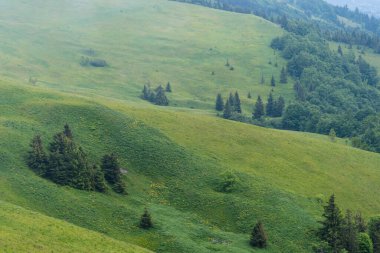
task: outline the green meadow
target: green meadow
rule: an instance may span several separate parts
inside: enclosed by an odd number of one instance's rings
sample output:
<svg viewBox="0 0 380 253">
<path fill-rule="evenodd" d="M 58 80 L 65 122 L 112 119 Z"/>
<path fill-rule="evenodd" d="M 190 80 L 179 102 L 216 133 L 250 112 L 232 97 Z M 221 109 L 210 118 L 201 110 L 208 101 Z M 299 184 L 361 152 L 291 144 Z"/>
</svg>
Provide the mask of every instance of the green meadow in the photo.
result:
<svg viewBox="0 0 380 253">
<path fill-rule="evenodd" d="M 266 97 L 272 88 L 269 84 L 272 73 L 278 79 L 281 68 L 285 63 L 269 46 L 271 39 L 282 34 L 281 29 L 257 17 L 220 11 L 165 0 L 55 1 L 32 0 L 27 2 L 0 0 L 0 58 L 2 62 L 0 70 L 0 249 L 6 252 L 185 252 L 309 252 L 322 211 L 322 205 L 332 193 L 336 194 L 339 205 L 344 209 L 360 210 L 368 218 L 379 213 L 380 155 L 352 148 L 342 140 L 333 142 L 326 136 L 268 129 L 217 118 L 213 109 L 216 94 L 238 90 L 242 98 L 245 112 L 248 116 L 255 100 L 245 99 L 248 92 Z M 98 162 L 105 153 L 116 152 L 128 172 L 124 177 L 129 195 L 121 196 L 111 192 L 105 194 L 82 191 L 56 185 L 35 175 L 24 163 L 31 138 L 37 133 L 41 134 L 46 148 L 53 134 L 60 131 L 65 123 L 70 123 L 76 141 L 85 149 L 92 161 Z M 138 98 L 144 84 L 165 85 L 169 80 L 174 92 L 168 96 L 172 105 L 164 108 L 152 105 Z M 262 220 L 269 236 L 269 246 L 266 250 L 256 251 L 249 246 L 249 232 L 258 220 Z M 232 193 L 219 192 L 225 172 L 233 173 L 238 180 Z M 81 67 L 79 63 L 82 56 L 105 59 L 109 66 L 104 68 Z M 138 227 L 139 219 L 146 206 L 151 211 L 154 228 L 146 232 Z M 284 96 L 288 102 L 293 99 L 292 82 L 274 88 L 275 94 Z M 230 71 L 225 65 L 227 58 L 235 69 Z M 267 84 L 259 84 L 263 72 Z M 30 78 L 38 80 L 33 84 L 29 82 Z"/>
</svg>

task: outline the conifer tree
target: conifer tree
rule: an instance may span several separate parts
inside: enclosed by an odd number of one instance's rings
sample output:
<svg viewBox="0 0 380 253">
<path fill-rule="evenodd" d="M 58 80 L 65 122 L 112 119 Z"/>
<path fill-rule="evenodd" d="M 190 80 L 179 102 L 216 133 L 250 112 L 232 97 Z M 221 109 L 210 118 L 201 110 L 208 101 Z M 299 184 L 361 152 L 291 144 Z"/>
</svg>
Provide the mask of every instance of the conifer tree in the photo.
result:
<svg viewBox="0 0 380 253">
<path fill-rule="evenodd" d="M 66 137 L 70 139 L 73 139 L 73 135 L 71 130 L 68 124 L 66 123 L 64 127 L 64 132 L 63 132 Z"/>
<path fill-rule="evenodd" d="M 103 156 L 101 168 L 102 168 L 106 181 L 110 183 L 111 184 L 114 191 L 121 194 L 126 194 L 126 188 L 123 181 L 122 180 L 122 176 L 118 159 L 116 155 L 112 153 L 112 154 L 107 155 Z"/>
<path fill-rule="evenodd" d="M 373 243 L 374 253 L 380 253 L 380 217 L 377 217 L 379 216 L 371 218 L 371 219 L 368 226 L 369 234 L 370 237 Z"/>
<path fill-rule="evenodd" d="M 165 91 L 168 92 L 172 92 L 172 90 L 170 82 L 168 82 L 166 86 L 166 87 Z"/>
<path fill-rule="evenodd" d="M 238 93 L 236 90 L 234 98 L 234 104 L 235 102 L 234 108 L 237 113 L 242 113 L 241 104 L 240 98 Z"/>
<path fill-rule="evenodd" d="M 268 97 L 266 108 L 266 115 L 270 117 L 274 116 L 275 112 L 275 108 L 272 92 L 271 92 Z"/>
<path fill-rule="evenodd" d="M 156 105 L 164 106 L 168 106 L 169 104 L 169 102 L 165 94 L 165 92 L 161 85 L 157 88 L 157 92 L 155 97 L 155 101 L 154 101 Z"/>
<path fill-rule="evenodd" d="M 265 84 L 265 81 L 263 73 L 261 76 L 260 84 Z"/>
<path fill-rule="evenodd" d="M 39 175 L 44 176 L 46 173 L 48 162 L 48 158 L 43 147 L 42 140 L 40 135 L 36 135 L 32 140 L 30 146 L 31 149 L 28 154 L 27 161 L 28 166 Z"/>
<path fill-rule="evenodd" d="M 145 100 L 150 100 L 150 90 L 148 86 L 146 85 L 145 84 L 142 92 L 142 96 L 141 97 Z"/>
<path fill-rule="evenodd" d="M 230 104 L 230 102 L 228 99 L 224 107 L 223 118 L 227 119 L 231 118 L 232 114 L 232 108 Z"/>
<path fill-rule="evenodd" d="M 342 216 L 340 210 L 335 202 L 335 195 L 331 195 L 331 196 L 326 206 L 324 206 L 324 211 L 323 216 L 324 220 L 319 223 L 323 224 L 318 233 L 321 240 L 327 242 L 331 248 L 333 253 L 339 253 L 342 248 L 341 231 L 342 233 Z"/>
<path fill-rule="evenodd" d="M 219 92 L 217 95 L 215 109 L 218 111 L 223 111 L 224 107 L 224 102 L 221 94 Z"/>
<path fill-rule="evenodd" d="M 276 86 L 276 82 L 274 77 L 272 74 L 271 82 L 271 86 L 274 87 Z"/>
<path fill-rule="evenodd" d="M 285 84 L 288 82 L 287 79 L 287 73 L 285 67 L 282 67 L 280 78 L 280 83 Z"/>
<path fill-rule="evenodd" d="M 267 241 L 268 239 L 262 223 L 262 222 L 259 221 L 255 226 L 252 231 L 251 235 L 250 244 L 253 247 L 262 248 L 266 248 L 267 246 Z"/>
<path fill-rule="evenodd" d="M 263 115 L 264 117 L 265 112 L 264 111 L 264 105 L 260 96 L 258 96 L 258 98 L 256 102 L 254 111 L 253 116 L 254 119 L 260 119 Z"/>
<path fill-rule="evenodd" d="M 235 98 L 231 92 L 229 95 L 228 101 L 229 99 L 229 103 L 232 109 L 234 108 L 235 104 Z"/>
<path fill-rule="evenodd" d="M 142 216 L 141 215 L 140 224 L 140 228 L 147 229 L 149 229 L 153 227 L 153 225 L 150 213 L 148 211 L 146 207 Z"/>
<path fill-rule="evenodd" d="M 250 99 L 252 98 L 251 92 L 248 92 L 247 98 Z"/>
<path fill-rule="evenodd" d="M 91 173 L 92 173 L 92 177 L 93 181 L 92 183 L 93 185 L 93 189 L 99 192 L 106 192 L 107 188 L 105 180 L 103 171 L 97 165 L 93 165 Z"/>
<path fill-rule="evenodd" d="M 347 210 L 344 218 L 342 224 L 342 243 L 345 249 L 350 253 L 356 253 L 358 248 L 357 241 L 358 233 L 357 228 L 354 221 L 354 218 L 350 210 Z"/>
<path fill-rule="evenodd" d="M 283 114 L 283 112 L 285 108 L 285 100 L 281 95 L 274 104 L 273 116 L 276 117 L 281 117 Z"/>
</svg>

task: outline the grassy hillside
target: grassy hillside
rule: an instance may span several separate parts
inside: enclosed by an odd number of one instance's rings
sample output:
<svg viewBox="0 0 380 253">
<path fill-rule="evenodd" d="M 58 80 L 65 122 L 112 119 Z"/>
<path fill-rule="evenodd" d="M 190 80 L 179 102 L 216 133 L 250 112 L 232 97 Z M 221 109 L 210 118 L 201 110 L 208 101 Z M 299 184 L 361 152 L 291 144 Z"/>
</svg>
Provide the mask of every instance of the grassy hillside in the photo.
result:
<svg viewBox="0 0 380 253">
<path fill-rule="evenodd" d="M 2 201 L 0 201 L 0 220 L 1 224 L 0 237 L 1 252 L 90 252 L 116 252 L 137 253 L 150 252 L 139 247 L 115 240 L 100 234 L 80 228 L 59 220 L 42 215 Z"/>
<path fill-rule="evenodd" d="M 149 83 L 154 86 L 170 81 L 175 91 L 172 98 L 172 105 L 207 109 L 212 109 L 217 91 L 226 94 L 231 91 L 239 90 L 243 98 L 250 90 L 255 98 L 259 94 L 267 96 L 271 88 L 269 84 L 272 74 L 279 80 L 280 71 L 284 63 L 281 57 L 277 57 L 268 45 L 273 37 L 282 33 L 280 29 L 269 22 L 253 16 L 247 16 L 162 0 L 156 1 L 145 0 L 141 1 L 97 0 L 89 4 L 85 1 L 56 3 L 36 0 L 22 3 L 3 0 L 1 7 L 2 25 L 0 33 L 3 40 L 0 46 L 0 57 L 2 61 L 1 76 L 27 83 L 29 77 L 38 79 L 37 85 L 83 94 L 98 94 L 120 99 L 136 100 L 140 94 L 144 84 Z M 105 59 L 109 63 L 109 68 L 84 68 L 79 65 L 82 56 L 88 56 L 88 49 L 94 50 L 95 55 L 90 57 Z M 289 99 L 293 98 L 291 85 L 286 85 L 275 89 Z M 234 66 L 234 72 L 224 66 L 227 60 Z M 266 85 L 259 85 L 262 72 L 266 80 Z M 277 62 L 279 67 L 273 66 Z"/>
<path fill-rule="evenodd" d="M 56 237 L 51 249 L 60 251 L 68 241 L 72 244 L 72 251 L 105 252 L 110 242 L 115 252 L 121 252 L 129 243 L 158 252 L 255 252 L 248 244 L 250 230 L 257 220 L 262 220 L 270 238 L 267 252 L 309 252 L 322 210 L 322 202 L 335 191 L 340 206 L 362 211 L 367 217 L 378 213 L 380 209 L 379 199 L 380 155 L 350 148 L 343 142 L 333 143 L 323 136 L 266 129 L 216 118 L 212 110 L 215 94 L 237 89 L 243 94 L 249 91 L 266 95 L 270 90 L 269 84 L 259 85 L 261 68 L 267 77 L 281 70 L 267 63 L 276 57 L 268 45 L 272 37 L 282 33 L 277 27 L 258 18 L 166 1 L 117 1 L 68 1 L 57 3 L 36 0 L 24 3 L 0 0 L 2 25 L 0 32 L 4 41 L 0 46 L 0 58 L 4 61 L 0 73 L 0 207 L 1 234 L 10 234 L 9 251 L 32 251 L 34 246 L 45 247 L 50 235 Z M 92 161 L 99 161 L 104 153 L 115 152 L 120 156 L 122 166 L 129 169 L 125 179 L 129 195 L 91 193 L 58 186 L 37 176 L 24 165 L 29 142 L 35 133 L 40 133 L 46 146 L 54 132 L 59 132 L 65 123 L 69 123 L 74 132 L 74 139 L 84 147 Z M 171 82 L 174 92 L 170 98 L 176 106 L 164 108 L 155 106 L 138 99 L 142 85 L 149 81 L 153 84 Z M 89 47 L 97 52 L 95 57 L 107 59 L 108 68 L 84 68 L 79 65 L 80 58 Z M 239 179 L 235 189 L 230 193 L 218 192 L 225 171 L 231 171 Z M 146 206 L 151 211 L 155 228 L 143 232 L 138 226 L 139 218 Z M 41 230 L 35 239 L 42 243 L 34 244 L 19 240 L 23 233 L 34 233 Z M 276 88 L 276 92 L 291 98 L 291 83 Z M 224 65 L 227 57 L 236 69 L 230 72 Z M 40 80 L 34 85 L 27 83 L 30 76 Z M 83 243 L 78 243 L 76 236 L 79 232 L 83 237 Z M 247 111 L 253 101 L 244 100 Z M 61 239 L 60 231 L 68 231 L 67 236 Z M 99 241 L 95 246 L 88 241 Z M 72 227 L 68 222 L 83 228 Z"/>
</svg>

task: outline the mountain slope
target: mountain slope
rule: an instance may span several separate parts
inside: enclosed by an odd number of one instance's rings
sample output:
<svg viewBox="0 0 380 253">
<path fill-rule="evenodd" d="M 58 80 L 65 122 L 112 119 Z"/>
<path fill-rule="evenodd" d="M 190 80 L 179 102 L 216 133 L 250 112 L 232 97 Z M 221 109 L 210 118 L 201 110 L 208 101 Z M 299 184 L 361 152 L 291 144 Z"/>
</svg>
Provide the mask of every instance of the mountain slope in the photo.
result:
<svg viewBox="0 0 380 253">
<path fill-rule="evenodd" d="M 217 118 L 212 110 L 216 93 L 238 90 L 243 94 L 251 90 L 254 95 L 267 95 L 271 89 L 267 80 L 266 85 L 258 85 L 262 70 L 267 78 L 281 69 L 267 63 L 271 59 L 274 63 L 277 57 L 269 46 L 272 38 L 283 33 L 278 27 L 259 18 L 166 1 L 99 1 L 68 1 L 56 3 L 36 0 L 22 3 L 0 0 L 4 24 L 0 30 L 5 41 L 0 46 L 0 53 L 4 63 L 0 73 L 0 200 L 100 233 L 119 241 L 131 243 L 158 252 L 255 252 L 248 244 L 250 230 L 257 220 L 262 220 L 269 236 L 269 248 L 263 252 L 309 252 L 322 210 L 322 202 L 335 191 L 340 207 L 362 211 L 368 217 L 378 213 L 379 205 L 380 155 L 351 148 L 342 141 L 333 143 L 325 136 L 267 129 Z M 54 133 L 59 132 L 65 123 L 69 123 L 74 133 L 74 138 L 88 153 L 91 161 L 98 162 L 105 153 L 116 152 L 120 157 L 122 166 L 129 170 L 125 178 L 129 195 L 104 194 L 81 191 L 59 186 L 37 176 L 24 164 L 29 143 L 34 134 L 41 133 L 46 147 Z M 175 106 L 166 108 L 154 106 L 138 98 L 143 84 L 148 80 L 154 85 L 171 81 L 174 93 L 168 96 Z M 107 68 L 83 68 L 78 64 L 88 48 L 94 48 L 97 57 L 106 59 L 109 64 Z M 138 229 L 139 218 L 146 206 L 151 212 L 155 228 L 149 231 Z M 237 177 L 236 189 L 229 193 L 219 192 L 226 172 L 230 172 Z M 275 87 L 275 92 L 292 99 L 292 84 Z M 250 113 L 253 101 L 243 98 L 246 114 Z M 11 215 L 7 220 L 9 227 L 20 227 Z M 228 70 L 224 65 L 227 57 L 235 67 L 234 71 Z M 20 211 L 20 219 L 29 219 L 30 211 Z M 89 252 L 91 245 L 78 243 L 79 248 Z M 5 203 L 7 216 L 15 207 Z M 38 80 L 34 85 L 28 82 L 29 76 Z M 37 11 L 37 15 L 26 15 L 29 10 Z M 72 9 L 72 5 L 79 9 L 80 15 Z M 52 15 L 56 17 L 53 23 L 48 23 Z M 286 63 L 278 57 L 279 66 Z M 48 220 L 53 224 L 62 224 L 55 220 Z"/>
<path fill-rule="evenodd" d="M 139 247 L 112 239 L 101 234 L 86 230 L 72 225 L 22 208 L 0 201 L 0 243 L 2 252 L 81 252 L 117 252 L 136 253 L 151 252 Z"/>
</svg>

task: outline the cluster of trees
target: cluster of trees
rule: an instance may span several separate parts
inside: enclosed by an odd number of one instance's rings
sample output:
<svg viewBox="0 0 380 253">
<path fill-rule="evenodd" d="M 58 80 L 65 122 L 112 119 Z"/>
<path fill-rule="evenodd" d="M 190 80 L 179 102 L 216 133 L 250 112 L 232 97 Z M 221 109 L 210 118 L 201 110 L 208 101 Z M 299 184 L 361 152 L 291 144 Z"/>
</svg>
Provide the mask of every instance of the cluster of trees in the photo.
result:
<svg viewBox="0 0 380 253">
<path fill-rule="evenodd" d="M 342 252 L 355 253 L 380 253 L 380 218 L 376 217 L 370 220 L 368 226 L 360 213 L 353 214 L 350 210 L 347 210 L 345 215 L 343 216 L 335 201 L 335 197 L 333 194 L 324 208 L 323 219 L 321 222 L 321 226 L 317 233 L 317 235 L 322 242 L 314 246 L 314 251 L 319 252 L 344 253 Z"/>
<path fill-rule="evenodd" d="M 70 127 L 66 124 L 63 131 L 54 135 L 53 139 L 48 148 L 48 152 L 46 152 L 40 135 L 36 135 L 32 140 L 30 146 L 30 151 L 28 152 L 27 161 L 28 166 L 39 175 L 52 181 L 60 185 L 66 185 L 78 189 L 91 191 L 106 192 L 108 187 L 107 182 L 111 185 L 115 192 L 123 194 L 126 193 L 126 188 L 122 180 L 119 163 L 117 157 L 113 154 L 104 156 L 100 166 L 96 164 L 91 164 L 87 155 L 81 147 L 75 143 Z"/>
<path fill-rule="evenodd" d="M 144 87 L 142 93 L 141 98 L 150 102 L 156 105 L 163 106 L 167 106 L 169 105 L 169 101 L 166 95 L 166 92 L 172 92 L 172 90 L 170 82 L 168 82 L 165 89 L 160 85 L 155 89 L 150 89 L 152 88 L 148 85 L 144 85 Z"/>
<path fill-rule="evenodd" d="M 225 103 L 221 94 L 219 93 L 216 98 L 215 109 L 218 111 L 223 112 L 223 118 L 228 119 L 247 122 L 249 121 L 242 115 L 242 110 L 240 96 L 236 90 L 235 94 L 230 93 L 228 98 Z M 281 95 L 276 101 L 273 97 L 272 91 L 268 97 L 266 105 L 265 106 L 261 96 L 258 96 L 257 100 L 255 104 L 253 113 L 252 114 L 252 118 L 256 120 L 260 120 L 263 116 L 272 117 L 281 117 L 283 113 L 285 106 L 285 100 Z M 251 98 L 251 94 L 248 92 L 248 98 Z"/>
<path fill-rule="evenodd" d="M 223 110 L 223 117 L 227 119 L 231 118 L 232 117 L 237 114 L 242 114 L 241 102 L 240 97 L 237 91 L 236 90 L 235 94 L 230 93 L 228 98 L 225 103 L 220 93 L 217 94 L 215 109 L 218 111 L 222 112 Z"/>
<path fill-rule="evenodd" d="M 378 89 L 378 77 L 376 69 L 372 67 L 361 57 L 356 57 L 351 51 L 344 53 L 341 47 L 337 52 L 330 49 L 328 44 L 316 34 L 310 34 L 303 36 L 288 34 L 282 37 L 275 38 L 271 44 L 274 49 L 281 51 L 284 58 L 288 60 L 287 72 L 296 80 L 294 88 L 297 101 L 287 107 L 280 128 L 300 131 L 304 131 L 328 134 L 331 129 L 335 129 L 337 136 L 352 138 L 355 146 L 369 150 L 379 152 L 380 143 L 379 132 L 380 93 Z"/>
</svg>

